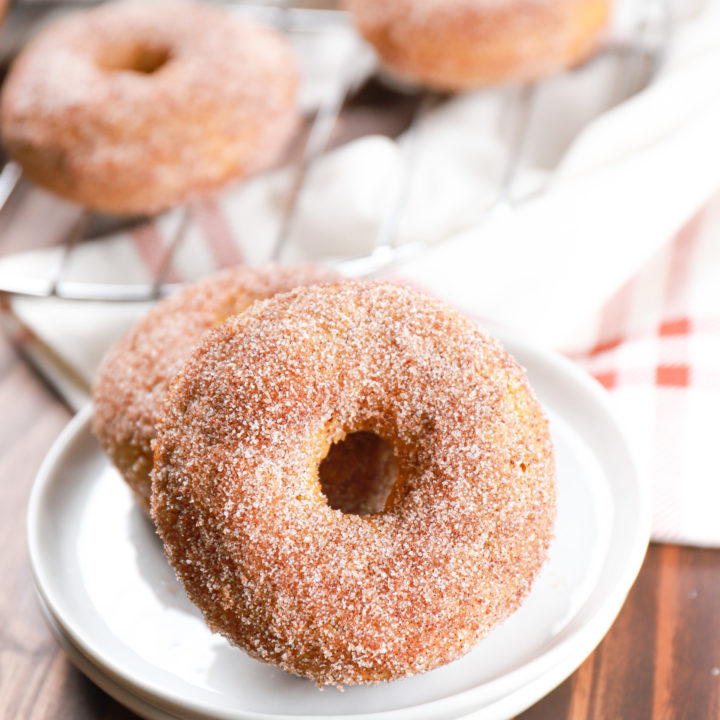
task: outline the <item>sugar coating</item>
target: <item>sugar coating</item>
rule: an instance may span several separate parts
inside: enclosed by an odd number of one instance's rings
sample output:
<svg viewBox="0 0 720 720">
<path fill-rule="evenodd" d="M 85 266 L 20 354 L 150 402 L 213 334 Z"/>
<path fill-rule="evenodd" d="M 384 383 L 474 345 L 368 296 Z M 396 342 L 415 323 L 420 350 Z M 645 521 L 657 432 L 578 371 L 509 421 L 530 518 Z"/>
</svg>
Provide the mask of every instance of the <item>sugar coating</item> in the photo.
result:
<svg viewBox="0 0 720 720">
<path fill-rule="evenodd" d="M 190 599 L 201 609 L 210 627 L 255 657 L 324 685 L 347 685 L 389 680 L 423 672 L 463 655 L 522 603 L 546 558 L 556 511 L 555 459 L 546 418 L 521 368 L 496 341 L 448 307 L 411 289 L 384 283 L 349 282 L 300 289 L 262 301 L 210 332 L 171 385 L 158 426 L 153 475 L 152 512 L 168 558 Z M 376 433 L 390 444 L 396 457 L 397 479 L 383 510 L 365 517 L 332 509 L 320 490 L 317 466 L 335 440 L 355 431 Z"/>
<path fill-rule="evenodd" d="M 232 179 L 245 177 L 273 161 L 295 129 L 298 115 L 295 105 L 297 70 L 287 42 L 281 35 L 244 20 L 217 6 L 176 1 L 159 3 L 115 2 L 69 15 L 50 24 L 31 41 L 13 65 L 4 86 L 0 114 L 4 146 L 33 180 L 68 198 L 92 208 L 117 213 L 151 213 L 170 207 Z M 161 65 L 151 72 L 131 69 L 157 63 Z"/>
<path fill-rule="evenodd" d="M 596 49 L 602 32 L 609 20 L 611 0 L 393 0 L 343 0 L 344 7 L 350 12 L 359 31 L 376 50 L 388 70 L 406 81 L 423 84 L 442 90 L 454 91 L 510 81 L 527 81 L 537 79 L 582 61 Z"/>
<path fill-rule="evenodd" d="M 153 460 L 151 443 L 155 435 L 155 425 L 170 382 L 208 330 L 221 323 L 231 314 L 243 312 L 255 301 L 307 284 L 338 281 L 339 277 L 335 271 L 315 265 L 299 265 L 281 266 L 271 264 L 257 267 L 241 266 L 224 270 L 188 286 L 160 302 L 110 349 L 101 363 L 93 383 L 92 391 L 94 404 L 93 429 L 101 444 L 132 489 L 142 509 L 149 514 L 150 492 L 150 476 Z"/>
</svg>

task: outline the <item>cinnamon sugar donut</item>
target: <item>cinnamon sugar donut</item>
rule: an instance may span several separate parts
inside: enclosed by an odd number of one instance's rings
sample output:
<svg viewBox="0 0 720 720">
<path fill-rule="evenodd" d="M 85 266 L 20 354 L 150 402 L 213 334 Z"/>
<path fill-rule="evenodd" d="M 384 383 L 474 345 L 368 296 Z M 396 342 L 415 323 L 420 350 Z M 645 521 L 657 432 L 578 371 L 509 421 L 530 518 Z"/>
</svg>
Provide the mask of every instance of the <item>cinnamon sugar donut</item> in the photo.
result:
<svg viewBox="0 0 720 720">
<path fill-rule="evenodd" d="M 100 211 L 128 214 L 154 213 L 261 169 L 277 156 L 294 130 L 298 116 L 294 101 L 298 76 L 286 41 L 273 31 L 254 25 L 218 7 L 186 2 L 119 2 L 76 13 L 50 24 L 25 48 L 12 67 L 3 89 L 0 117 L 5 148 L 31 179 L 70 200 Z"/>
<path fill-rule="evenodd" d="M 578 63 L 590 55 L 598 45 L 599 38 L 609 19 L 611 0 L 443 0 L 343 0 L 344 6 L 352 15 L 359 31 L 375 48 L 387 68 L 400 78 L 444 90 L 454 91 L 509 81 L 530 81 Z"/>
<path fill-rule="evenodd" d="M 255 301 L 306 284 L 337 281 L 339 276 L 334 271 L 311 265 L 285 266 L 268 265 L 261 267 L 242 266 L 225 270 L 184 288 L 174 295 L 160 302 L 107 353 L 100 366 L 93 384 L 94 415 L 93 428 L 100 443 L 133 491 L 142 509 L 149 514 L 150 494 L 150 473 L 153 461 L 151 444 L 155 434 L 155 422 L 171 380 L 206 332 L 232 314 L 243 312 Z M 341 470 L 331 467 L 328 473 L 328 484 L 341 488 L 338 476 Z"/>
<path fill-rule="evenodd" d="M 553 452 L 547 421 L 521 368 L 494 339 L 441 303 L 409 289 L 383 283 L 350 282 L 299 289 L 259 303 L 210 332 L 172 384 L 159 421 L 153 475 L 152 512 L 168 558 L 192 601 L 201 609 L 210 627 L 255 657 L 325 685 L 345 685 L 395 679 L 430 669 L 459 657 L 521 604 L 545 560 L 553 531 L 556 493 Z M 329 507 L 318 483 L 318 465 L 333 444 L 356 432 L 373 433 L 388 442 L 394 454 L 398 476 L 382 509 L 365 517 Z"/>
</svg>

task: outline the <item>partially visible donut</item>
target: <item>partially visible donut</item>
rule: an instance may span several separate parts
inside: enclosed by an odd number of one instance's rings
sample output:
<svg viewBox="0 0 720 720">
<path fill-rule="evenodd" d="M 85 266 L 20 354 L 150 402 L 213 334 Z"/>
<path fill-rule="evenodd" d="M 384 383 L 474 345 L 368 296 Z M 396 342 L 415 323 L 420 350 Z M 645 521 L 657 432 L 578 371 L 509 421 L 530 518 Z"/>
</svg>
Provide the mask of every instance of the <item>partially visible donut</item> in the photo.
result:
<svg viewBox="0 0 720 720">
<path fill-rule="evenodd" d="M 3 90 L 0 117 L 4 147 L 33 181 L 72 201 L 100 211 L 127 214 L 154 213 L 259 170 L 277 157 L 295 128 L 298 115 L 295 105 L 297 73 L 287 42 L 275 32 L 250 23 L 216 6 L 187 2 L 142 3 L 115 2 L 73 14 L 49 25 L 28 45 L 13 64 Z"/>
<path fill-rule="evenodd" d="M 257 300 L 307 284 L 338 281 L 337 272 L 313 265 L 281 266 L 268 265 L 259 267 L 241 266 L 225 270 L 186 287 L 157 305 L 108 351 L 100 366 L 92 388 L 94 405 L 93 428 L 100 443 L 133 491 L 142 509 L 149 514 L 150 490 L 150 476 L 153 460 L 151 444 L 155 434 L 155 424 L 170 382 L 207 331 L 222 322 L 230 315 L 244 311 Z M 338 471 L 331 470 L 329 483 L 340 486 Z"/>
<path fill-rule="evenodd" d="M 553 532 L 556 502 L 554 458 L 547 420 L 521 368 L 494 340 L 447 306 L 410 289 L 382 283 L 349 282 L 303 288 L 262 301 L 209 333 L 171 385 L 158 426 L 153 475 L 152 512 L 168 558 L 188 594 L 212 628 L 255 657 L 322 684 L 345 685 L 395 679 L 430 669 L 459 657 L 522 603 L 545 560 Z M 333 444 L 356 432 L 376 434 L 392 447 L 398 476 L 382 509 L 365 517 L 330 508 L 318 481 L 318 466 Z"/>
<path fill-rule="evenodd" d="M 388 70 L 402 79 L 444 90 L 454 91 L 511 81 L 530 81 L 576 64 L 588 57 L 596 48 L 610 15 L 611 0 L 436 0 L 343 0 L 344 6 L 352 15 L 359 31 L 374 47 Z"/>
</svg>

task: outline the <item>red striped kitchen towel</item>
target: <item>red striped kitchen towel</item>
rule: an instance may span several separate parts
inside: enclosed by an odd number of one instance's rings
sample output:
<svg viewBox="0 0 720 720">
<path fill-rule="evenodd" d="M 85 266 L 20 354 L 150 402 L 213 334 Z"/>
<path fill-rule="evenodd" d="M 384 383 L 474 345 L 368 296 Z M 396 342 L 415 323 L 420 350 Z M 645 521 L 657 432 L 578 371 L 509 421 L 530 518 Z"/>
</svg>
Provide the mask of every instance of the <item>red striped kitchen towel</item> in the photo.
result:
<svg viewBox="0 0 720 720">
<path fill-rule="evenodd" d="M 605 304 L 593 343 L 571 356 L 608 389 L 617 415 L 634 447 L 641 470 L 649 475 L 654 489 L 654 513 L 653 536 L 655 540 L 702 545 L 720 545 L 720 469 L 714 451 L 720 440 L 720 214 L 720 196 L 689 223 Z"/>
</svg>

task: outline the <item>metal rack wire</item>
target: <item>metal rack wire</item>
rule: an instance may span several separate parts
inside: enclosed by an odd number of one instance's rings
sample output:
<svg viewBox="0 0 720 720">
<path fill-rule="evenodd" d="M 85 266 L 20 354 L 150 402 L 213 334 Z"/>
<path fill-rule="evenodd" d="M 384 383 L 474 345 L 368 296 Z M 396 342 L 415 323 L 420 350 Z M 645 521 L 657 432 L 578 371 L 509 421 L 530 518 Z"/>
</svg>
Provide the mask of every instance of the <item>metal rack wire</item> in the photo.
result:
<svg viewBox="0 0 720 720">
<path fill-rule="evenodd" d="M 60 258 L 53 272 L 45 278 L 20 277 L 0 280 L 0 294 L 39 297 L 54 297 L 78 301 L 147 301 L 165 295 L 177 286 L 165 281 L 172 257 L 182 242 L 191 219 L 192 208 L 186 206 L 152 281 L 143 284 L 99 283 L 91 279 L 81 282 L 65 280 L 63 271 L 78 244 L 84 240 L 91 217 L 86 209 L 64 239 Z M 368 276 L 423 250 L 424 243 L 397 243 L 397 231 L 407 200 L 409 184 L 420 148 L 416 134 L 420 121 L 444 98 L 433 91 L 413 90 L 421 94 L 404 138 L 401 177 L 396 184 L 379 226 L 371 251 L 361 256 L 339 262 L 339 269 L 349 276 Z M 652 82 L 667 53 L 671 36 L 671 18 L 667 0 L 643 0 L 635 28 L 629 36 L 609 41 L 599 50 L 599 55 L 611 54 L 619 59 L 614 104 L 630 97 Z M 292 180 L 278 225 L 278 232 L 267 259 L 280 261 L 286 252 L 300 197 L 305 189 L 310 170 L 327 149 L 334 130 L 361 78 L 356 63 L 350 57 L 333 91 L 328 93 L 312 118 L 306 139 L 292 170 Z M 539 86 L 531 84 L 519 87 L 513 97 L 509 120 L 510 137 L 498 186 L 480 221 L 499 208 L 511 208 L 529 199 L 516 197 L 515 188 Z M 291 0 L 282 0 L 269 4 L 250 4 L 234 1 L 234 5 L 288 34 L 328 32 L 349 22 L 343 11 L 297 7 Z M 0 173 L 0 213 L 5 211 L 8 202 L 22 179 L 22 172 L 16 164 L 8 162 Z"/>
</svg>

